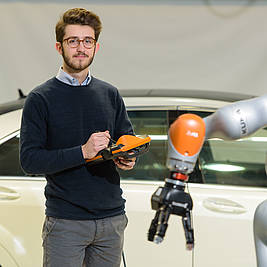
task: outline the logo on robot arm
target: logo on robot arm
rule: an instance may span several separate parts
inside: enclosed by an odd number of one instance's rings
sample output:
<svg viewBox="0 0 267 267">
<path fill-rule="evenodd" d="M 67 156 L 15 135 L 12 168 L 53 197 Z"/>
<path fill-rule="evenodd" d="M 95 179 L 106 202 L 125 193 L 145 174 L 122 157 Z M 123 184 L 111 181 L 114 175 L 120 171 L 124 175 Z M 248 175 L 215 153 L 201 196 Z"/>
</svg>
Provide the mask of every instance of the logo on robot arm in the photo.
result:
<svg viewBox="0 0 267 267">
<path fill-rule="evenodd" d="M 240 118 L 240 122 L 241 130 L 242 135 L 246 135 L 248 131 L 246 121 L 242 118 Z"/>
<path fill-rule="evenodd" d="M 237 109 L 236 112 L 237 116 L 238 114 L 239 119 L 241 134 L 242 136 L 247 135 L 248 131 L 248 128 L 246 118 L 242 112 L 241 109 Z"/>
<path fill-rule="evenodd" d="M 187 136 L 192 136 L 190 137 L 198 138 L 199 136 L 198 132 L 195 132 L 188 130 L 186 133 Z"/>
</svg>

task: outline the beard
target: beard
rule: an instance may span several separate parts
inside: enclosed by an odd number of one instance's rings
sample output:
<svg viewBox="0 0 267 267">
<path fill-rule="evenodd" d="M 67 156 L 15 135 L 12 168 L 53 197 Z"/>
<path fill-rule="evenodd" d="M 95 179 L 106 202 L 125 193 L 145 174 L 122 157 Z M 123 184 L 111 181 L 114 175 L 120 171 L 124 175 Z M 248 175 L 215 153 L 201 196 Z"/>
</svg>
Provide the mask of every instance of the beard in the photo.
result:
<svg viewBox="0 0 267 267">
<path fill-rule="evenodd" d="M 77 61 L 73 61 L 68 55 L 66 55 L 64 50 L 62 47 L 62 56 L 65 63 L 68 67 L 76 72 L 78 72 L 82 71 L 90 66 L 93 61 L 95 52 L 95 50 L 92 57 L 90 57 L 87 55 L 83 53 L 78 53 L 75 55 L 83 55 L 89 59 L 81 61 L 80 59 L 77 63 Z"/>
</svg>

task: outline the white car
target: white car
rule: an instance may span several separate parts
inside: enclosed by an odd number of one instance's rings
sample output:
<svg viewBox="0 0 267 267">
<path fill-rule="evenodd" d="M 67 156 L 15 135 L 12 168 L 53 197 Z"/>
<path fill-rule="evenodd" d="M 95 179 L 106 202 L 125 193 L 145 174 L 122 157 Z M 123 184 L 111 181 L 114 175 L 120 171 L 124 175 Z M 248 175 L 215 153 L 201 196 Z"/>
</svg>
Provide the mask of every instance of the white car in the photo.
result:
<svg viewBox="0 0 267 267">
<path fill-rule="evenodd" d="M 184 232 L 180 216 L 170 215 L 168 230 L 163 241 L 160 245 L 147 241 L 147 233 L 155 212 L 151 207 L 150 200 L 152 195 L 160 185 L 164 185 L 164 179 L 169 176 L 169 172 L 165 165 L 167 150 L 167 132 L 170 125 L 179 115 L 190 112 L 204 117 L 230 102 L 246 98 L 247 96 L 196 91 L 160 90 L 121 90 L 128 112 L 137 135 L 148 134 L 152 139 L 149 152 L 140 157 L 134 169 L 130 171 L 121 171 L 121 184 L 126 202 L 126 210 L 129 220 L 125 235 L 124 255 L 127 267 L 165 267 L 170 266 L 195 267 L 256 267 L 256 258 L 253 234 L 253 218 L 256 207 L 267 198 L 267 179 L 265 170 L 267 129 L 260 129 L 254 135 L 244 139 L 235 141 L 225 141 L 218 139 L 211 139 L 205 142 L 194 171 L 190 176 L 188 188 L 194 202 L 193 213 L 193 224 L 195 235 L 195 247 L 192 253 L 186 250 Z M 23 173 L 19 164 L 19 133 L 21 114 L 21 103 L 13 108 L 9 105 L 0 105 L 0 126 L 0 267 L 40 267 L 42 263 L 41 230 L 44 218 L 44 196 L 45 178 L 40 176 L 28 176 Z M 120 266 L 124 267 L 124 260 Z"/>
</svg>

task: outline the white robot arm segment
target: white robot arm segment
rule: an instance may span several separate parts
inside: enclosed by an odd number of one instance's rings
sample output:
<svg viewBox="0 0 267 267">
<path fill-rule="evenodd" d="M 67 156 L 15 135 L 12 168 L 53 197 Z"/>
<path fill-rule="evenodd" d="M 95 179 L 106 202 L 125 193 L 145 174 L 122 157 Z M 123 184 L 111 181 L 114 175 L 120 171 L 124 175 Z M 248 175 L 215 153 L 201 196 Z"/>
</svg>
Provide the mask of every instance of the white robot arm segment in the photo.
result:
<svg viewBox="0 0 267 267">
<path fill-rule="evenodd" d="M 213 114 L 205 118 L 204 119 L 206 127 L 206 133 L 205 135 L 206 139 L 213 137 L 221 138 L 225 140 L 234 140 L 245 137 L 255 132 L 259 129 L 267 125 L 267 93 L 265 95 L 248 100 L 241 101 L 230 104 L 219 109 Z"/>
</svg>

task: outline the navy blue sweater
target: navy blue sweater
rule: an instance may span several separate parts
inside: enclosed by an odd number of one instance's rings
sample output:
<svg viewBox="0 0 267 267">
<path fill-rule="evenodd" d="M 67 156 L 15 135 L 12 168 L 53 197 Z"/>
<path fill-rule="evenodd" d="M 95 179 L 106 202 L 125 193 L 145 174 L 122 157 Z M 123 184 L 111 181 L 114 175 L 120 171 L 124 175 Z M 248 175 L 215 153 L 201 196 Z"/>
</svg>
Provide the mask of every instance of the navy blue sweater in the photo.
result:
<svg viewBox="0 0 267 267">
<path fill-rule="evenodd" d="M 23 111 L 20 138 L 20 159 L 21 165 L 25 172 L 31 174 L 44 174 L 48 182 L 45 189 L 46 203 L 46 215 L 58 218 L 79 220 L 96 219 L 123 214 L 125 201 L 122 197 L 122 191 L 120 187 L 120 177 L 112 160 L 97 164 L 93 166 L 88 166 L 83 158 L 81 147 L 93 132 L 109 130 L 112 139 L 116 140 L 123 134 L 133 134 L 132 126 L 128 118 L 123 101 L 116 88 L 109 84 L 92 77 L 90 84 L 86 86 L 72 86 L 61 82 L 54 77 L 36 88 L 28 96 Z"/>
</svg>

